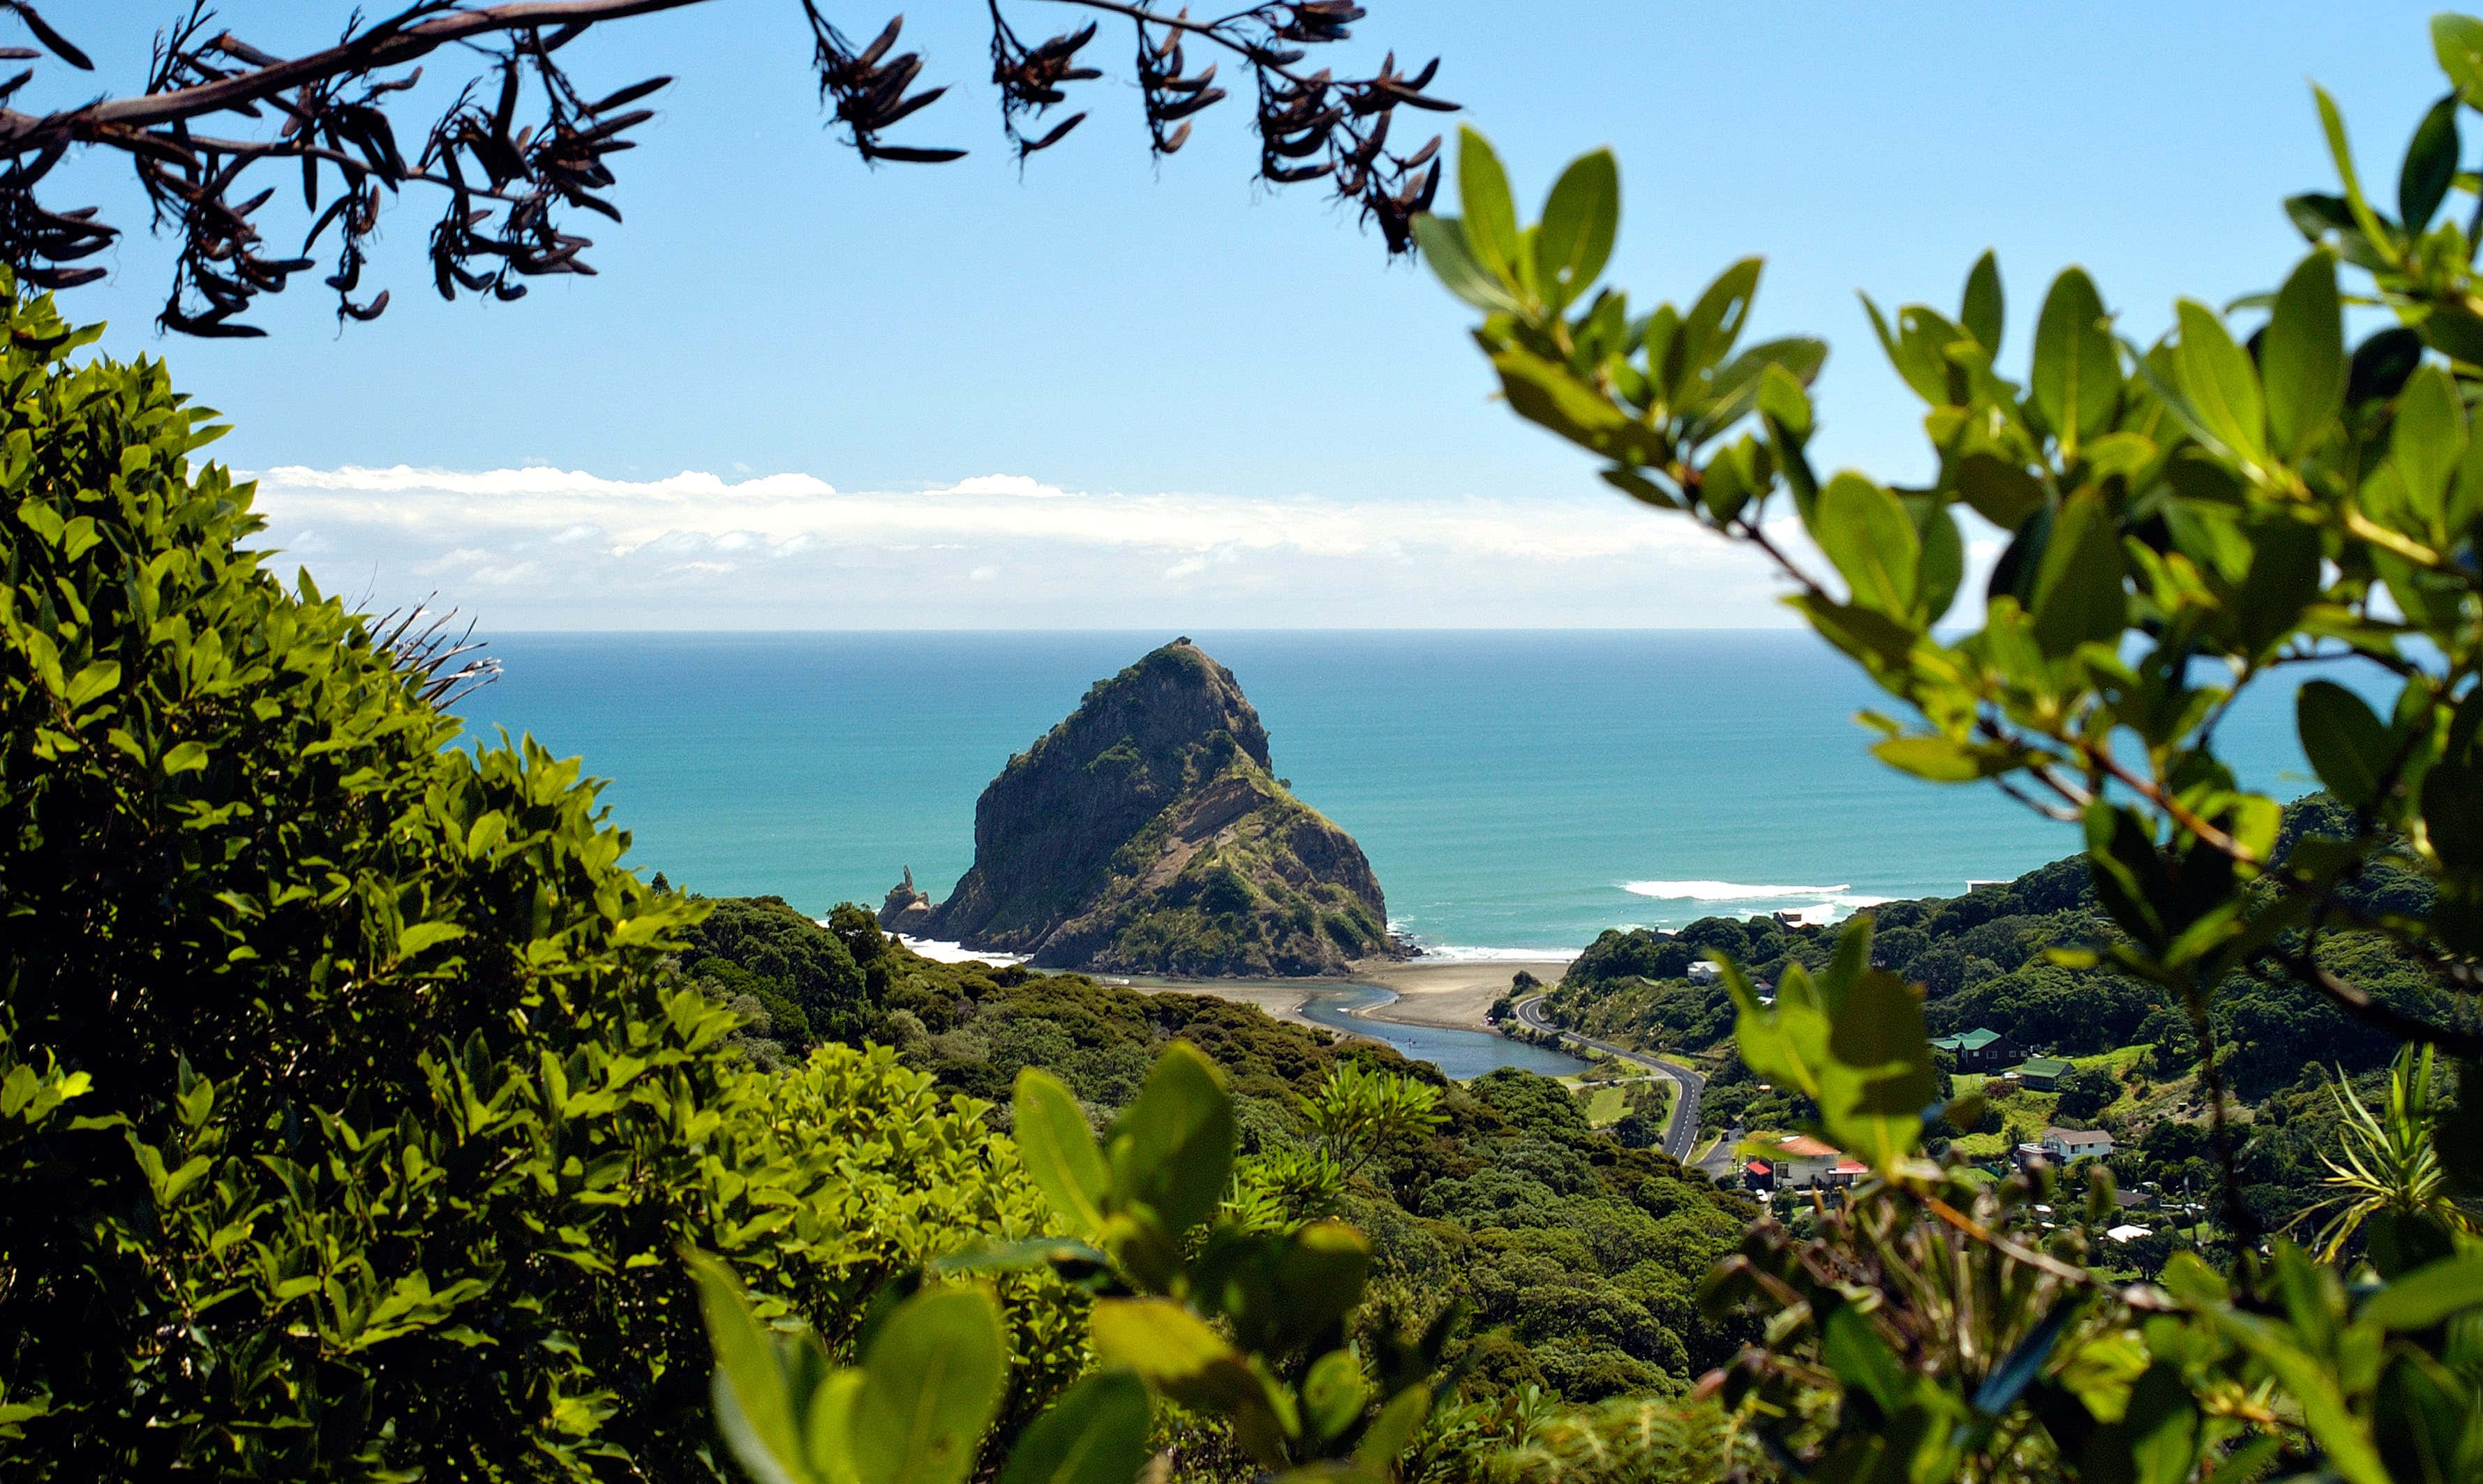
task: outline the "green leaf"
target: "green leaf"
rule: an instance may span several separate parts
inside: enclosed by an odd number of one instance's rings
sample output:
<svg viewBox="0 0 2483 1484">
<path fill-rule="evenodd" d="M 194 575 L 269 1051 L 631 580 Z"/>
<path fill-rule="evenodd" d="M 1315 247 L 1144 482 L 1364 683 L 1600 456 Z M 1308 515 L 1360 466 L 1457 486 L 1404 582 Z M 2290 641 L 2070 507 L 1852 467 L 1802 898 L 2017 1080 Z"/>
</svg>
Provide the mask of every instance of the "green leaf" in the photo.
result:
<svg viewBox="0 0 2483 1484">
<path fill-rule="evenodd" d="M 2325 248 L 2314 250 L 2297 266 L 2279 292 L 2262 349 L 2259 369 L 2265 387 L 2267 424 L 2278 453 L 2290 462 L 2307 455 L 2335 419 L 2343 404 L 2346 365 L 2341 307 L 2336 287 L 2335 255 Z M 2185 322 L 2184 344 L 2190 332 Z"/>
<path fill-rule="evenodd" d="M 1349 1313 L 1362 1297 L 1372 1260 L 1370 1241 L 1351 1225 L 1335 1219 L 1324 1219 L 1308 1224 L 1291 1237 L 1278 1256 L 1275 1270 L 1279 1299 L 1278 1328 L 1273 1337 L 1277 1349 L 1306 1342 Z"/>
<path fill-rule="evenodd" d="M 2466 410 L 2454 380 L 2437 364 L 2424 364 L 2416 370 L 2399 395 L 2390 452 L 2413 509 L 2427 525 L 2443 521 L 2450 479 L 2466 454 L 2470 434 Z"/>
<path fill-rule="evenodd" d="M 1488 142 L 1470 125 L 1461 125 L 1459 135 L 1458 180 L 1465 244 L 1477 264 L 1506 283 L 1517 284 L 1520 238 L 1512 193 L 1500 161 Z"/>
<path fill-rule="evenodd" d="M 2438 1260 L 2397 1278 L 2362 1306 L 2355 1318 L 2392 1331 L 2418 1331 L 2432 1328 L 2461 1313 L 2483 1309 L 2483 1252 L 2471 1251 Z"/>
<path fill-rule="evenodd" d="M 1288 1438 L 1298 1430 L 1286 1403 L 1236 1349 L 1201 1320 L 1168 1300 L 1146 1298 L 1098 1300 L 1090 1316 L 1090 1341 L 1105 1365 L 1129 1368 L 1178 1404 L 1224 1417 L 1234 1424 L 1237 1440 L 1264 1464 L 1283 1463 Z"/>
<path fill-rule="evenodd" d="M 2012 750 L 1992 745 L 1971 743 L 1936 736 L 1892 738 L 1874 745 L 1870 751 L 1883 762 L 1899 770 L 1932 782 L 1971 782 L 2007 773 L 2019 759 Z"/>
<path fill-rule="evenodd" d="M 1088 1376 L 1070 1389 L 1026 1430 L 999 1475 L 998 1484 L 1133 1484 L 1148 1461 L 1152 1407 L 1147 1388 L 1134 1372 L 1114 1369 Z"/>
<path fill-rule="evenodd" d="M 2470 104 L 2483 109 L 2483 20 L 2463 14 L 2440 13 L 2431 18 L 2430 31 L 2438 63 L 2444 74 Z"/>
<path fill-rule="evenodd" d="M 2313 93 L 2324 134 L 2346 195 L 2347 208 L 2368 248 L 2386 263 L 2392 265 L 2400 258 L 2393 236 L 2369 206 L 2358 177 L 2340 112 L 2325 89 L 2314 85 Z M 2440 32 L 2435 29 L 2436 46 Z"/>
<path fill-rule="evenodd" d="M 752 1313 L 737 1281 L 723 1261 L 695 1250 L 684 1254 L 699 1290 L 702 1312 L 715 1362 L 711 1392 L 719 1430 L 741 1466 L 764 1484 L 810 1484 L 795 1422 L 795 1408 L 772 1336 Z"/>
<path fill-rule="evenodd" d="M 2124 1477 L 2132 1484 L 2188 1484 L 2197 1461 L 2200 1416 L 2196 1402 L 2176 1365 L 2153 1364 L 2131 1384 L 2123 1415 L 2118 1421 L 2099 1430 L 2087 1448 L 2083 1474 L 2102 1478 Z"/>
<path fill-rule="evenodd" d="M 411 958 L 437 944 L 466 936 L 467 929 L 456 923 L 435 921 L 421 923 L 407 927 L 398 935 L 397 953 L 398 958 Z"/>
<path fill-rule="evenodd" d="M 1892 1416 L 1902 1409 L 1908 1385 L 1904 1368 L 1884 1338 L 1876 1331 L 1863 1312 L 1851 1303 L 1837 1305 L 1822 1325 L 1822 1355 L 1841 1383 L 1866 1392 L 1884 1414 Z"/>
<path fill-rule="evenodd" d="M 2306 682 L 2297 695 L 2297 726 L 2304 750 L 2324 785 L 2346 805 L 2358 808 L 2373 803 L 2394 750 L 2385 726 L 2361 698 L 2340 685 L 2321 678 Z"/>
<path fill-rule="evenodd" d="M 2082 490 L 2064 504 L 2043 551 L 2032 593 L 2033 636 L 2046 656 L 2061 657 L 2085 643 L 2108 643 L 2117 639 L 2126 623 L 2126 605 L 2123 585 L 2124 559 L 2115 517 L 2099 491 Z"/>
<path fill-rule="evenodd" d="M 202 770 L 208 761 L 209 752 L 205 745 L 197 741 L 186 741 L 176 745 L 165 754 L 162 762 L 162 769 L 167 776 L 176 776 L 182 773 Z"/>
<path fill-rule="evenodd" d="M 1809 525 L 1813 538 L 1848 583 L 1853 602 L 1895 618 L 1904 618 L 1911 610 L 1921 551 L 1918 534 L 1895 495 L 1858 474 L 1841 471 L 1822 490 Z"/>
<path fill-rule="evenodd" d="M 2434 304 L 2416 328 L 2422 343 L 2459 361 L 2471 365 L 2483 365 L 2483 318 L 2456 304 Z"/>
<path fill-rule="evenodd" d="M 1334 1350 L 1323 1355 L 1310 1366 L 1301 1388 L 1306 1418 L 1314 1437 L 1322 1443 L 1345 1431 L 1360 1416 L 1369 1399 L 1369 1388 L 1363 1380 L 1360 1364 L 1348 1350 Z"/>
<path fill-rule="evenodd" d="M 1489 312 L 1515 312 L 1517 302 L 1471 253 L 1460 219 L 1425 213 L 1414 218 L 1412 228 L 1417 246 L 1435 276 L 1450 292 L 1472 306 Z"/>
<path fill-rule="evenodd" d="M 1078 1235 L 1092 1237 L 1101 1230 L 1104 1218 L 1103 1204 L 1110 1183 L 1106 1162 L 1081 1108 L 1064 1084 L 1038 1068 L 1026 1067 L 1017 1075 L 1012 1105 L 1014 1128 L 1021 1157 L 1056 1214 Z"/>
<path fill-rule="evenodd" d="M 1428 1387 L 1419 1384 L 1406 1387 L 1390 1399 L 1368 1428 L 1355 1451 L 1355 1464 L 1374 1477 L 1386 1478 L 1395 1460 L 1410 1446 L 1429 1413 L 1433 1399 Z"/>
<path fill-rule="evenodd" d="M 2216 313 L 2199 302 L 2183 298 L 2176 305 L 2181 333 L 2176 361 L 2185 404 L 2203 429 L 2229 452 L 2246 459 L 2265 460 L 2267 454 L 2265 411 L 2256 375 L 2247 354 L 2233 341 Z"/>
<path fill-rule="evenodd" d="M 2085 271 L 2074 267 L 2062 272 L 2048 290 L 2038 323 L 2030 388 L 2037 409 L 2066 451 L 2073 454 L 2076 444 L 2110 429 L 2119 404 L 2122 383 L 2117 344 L 2098 293 Z"/>
<path fill-rule="evenodd" d="M 1912 609 L 1914 618 L 1927 626 L 1937 623 L 1946 615 L 1963 579 L 1965 560 L 1963 539 L 1957 523 L 1944 505 L 1931 507 L 1921 527 L 1922 548 L 1918 564 Z"/>
<path fill-rule="evenodd" d="M 1988 250 L 1976 262 L 1965 282 L 1959 322 L 1990 355 L 1996 358 L 2001 349 L 2004 330 L 2004 296 L 1995 253 Z"/>
<path fill-rule="evenodd" d="M 2203 1316 L 2262 1364 L 2301 1409 L 2303 1420 L 2325 1455 L 2328 1468 L 2353 1484 L 2390 1484 L 2390 1475 L 2364 1425 L 2348 1405 L 2331 1369 L 2296 1343 L 2289 1331 L 2270 1320 L 2226 1309 L 2207 1309 Z"/>
<path fill-rule="evenodd" d="M 103 660 L 85 665 L 70 680 L 64 699 L 73 713 L 120 685 L 121 668 L 118 661 Z"/>
<path fill-rule="evenodd" d="M 2454 93 L 2436 103 L 2418 124 L 2402 163 L 2398 191 L 2400 221 L 2410 234 L 2424 231 L 2454 182 L 2461 146 L 2456 120 L 2459 98 Z"/>
<path fill-rule="evenodd" d="M 1212 1063 L 1192 1045 L 1176 1040 L 1164 1049 L 1138 1097 L 1114 1125 L 1108 1159 L 1112 1187 L 1125 1203 L 1135 1201 L 1150 1207 L 1167 1231 L 1176 1235 L 1209 1217 L 1220 1200 L 1231 1167 L 1236 1136 L 1233 1106 Z"/>
<path fill-rule="evenodd" d="M 1610 256 L 1616 232 L 1619 205 L 1619 186 L 1616 163 L 1610 149 L 1599 149 L 1574 160 L 1554 185 L 1533 241 L 1538 289 L 1556 309 L 1580 296 L 1600 275 Z"/>
<path fill-rule="evenodd" d="M 2004 530 L 2015 531 L 2028 516 L 2042 505 L 2046 495 L 2042 485 L 2023 468 L 1988 452 L 1978 451 L 1968 454 L 1958 463 L 1955 479 L 1958 493 L 1972 510 Z"/>
<path fill-rule="evenodd" d="M 1717 365 L 1729 354 L 1744 326 L 1762 271 L 1763 261 L 1754 256 L 1732 263 L 1704 290 L 1684 320 L 1674 341 L 1681 366 L 1685 374 L 1695 374 Z"/>
<path fill-rule="evenodd" d="M 850 1416 L 851 1460 L 862 1484 L 959 1484 L 972 1470 L 982 1436 L 997 1414 L 1008 1380 L 1008 1345 L 999 1307 L 988 1291 L 960 1285 L 925 1289 L 901 1303 L 870 1339 Z"/>
<path fill-rule="evenodd" d="M 2305 610 L 2320 595 L 2322 545 L 2317 529 L 2304 522 L 2274 516 L 2249 531 L 2252 552 L 2246 576 L 2234 602 L 2244 649 L 2254 655 L 2264 653 L 2293 630 Z"/>
</svg>

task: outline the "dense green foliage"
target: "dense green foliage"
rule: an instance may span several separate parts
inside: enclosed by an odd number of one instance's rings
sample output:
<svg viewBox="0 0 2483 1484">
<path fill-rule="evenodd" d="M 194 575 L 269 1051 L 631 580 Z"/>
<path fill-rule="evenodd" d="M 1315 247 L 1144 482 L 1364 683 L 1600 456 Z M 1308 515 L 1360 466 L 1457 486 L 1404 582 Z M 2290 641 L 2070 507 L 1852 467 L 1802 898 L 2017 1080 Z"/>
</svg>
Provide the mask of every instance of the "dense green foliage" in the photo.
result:
<svg viewBox="0 0 2483 1484">
<path fill-rule="evenodd" d="M 1869 920 L 1841 933 L 1826 966 L 1785 961 L 1769 998 L 1722 952 L 1739 1058 L 1871 1175 L 1801 1233 L 1762 1221 L 1712 1293 L 1767 1318 L 1767 1338 L 1721 1379 L 1721 1392 L 1787 1471 L 1816 1480 L 2345 1478 L 2359 1484 L 2472 1478 L 2483 1462 L 2483 1248 L 2447 1210 L 2483 1196 L 2483 1105 L 2420 1115 L 2396 1076 L 2391 1128 L 2349 1116 L 2344 1148 L 2378 1186 L 2359 1264 L 2261 1232 L 2248 1203 L 2228 1086 L 2289 1081 L 2305 1043 L 2356 1055 L 2293 1014 L 2309 995 L 2362 1030 L 2451 1052 L 2483 1077 L 2483 1036 L 2470 1029 L 2483 946 L 2483 441 L 2470 431 L 2483 385 L 2483 216 L 2440 209 L 2456 190 L 2483 191 L 2461 160 L 2460 119 L 2483 108 L 2483 19 L 2439 15 L 2431 39 L 2449 91 L 2424 114 L 2397 170 L 2393 219 L 2367 198 L 2334 100 L 2313 89 L 2342 190 L 2285 203 L 2310 249 L 2274 292 L 2176 306 L 2176 330 L 2149 347 L 2123 340 L 2094 280 L 2070 267 L 2046 291 L 2022 381 L 2003 373 L 2005 293 L 1992 255 L 1973 266 L 1955 317 L 1920 304 L 1871 317 L 1891 363 L 1924 403 L 1935 475 L 1918 489 L 1811 465 L 1820 340 L 1785 338 L 1735 352 L 1761 272 L 1756 258 L 1732 265 L 1690 305 L 1635 315 L 1618 289 L 1595 290 L 1619 225 L 1618 169 L 1604 151 L 1575 161 L 1524 225 L 1496 155 L 1469 130 L 1458 161 L 1463 218 L 1419 218 L 1416 235 L 1443 282 L 1485 316 L 1476 334 L 1513 411 L 1595 457 L 1615 489 L 1753 548 L 1794 586 L 1788 603 L 1883 689 L 1902 715 L 1866 714 L 1883 762 L 1937 783 L 1991 782 L 2084 834 L 2088 881 L 2108 930 L 2074 947 L 2003 915 L 1969 926 L 1944 1016 L 2006 1015 L 2052 1041 L 2148 1012 L 2144 984 L 2188 1020 L 2230 1248 L 2223 1271 L 2185 1252 L 2165 1260 L 2160 1286 L 2120 1285 L 2089 1261 L 2091 1233 L 2111 1214 L 2112 1179 L 2090 1175 L 2084 1222 L 2054 1221 L 2045 1171 L 1999 1183 L 1926 1144 L 1984 1121 L 1979 1090 L 1941 1092 L 1924 989 L 1882 967 Z M 2217 756 L 2217 729 L 2238 696 L 2317 660 L 2331 668 L 2290 687 L 2300 742 L 2335 805 L 2293 823 Z M 2009 533 L 1978 610 L 1955 611 L 1965 573 L 1962 516 Z M 2348 346 L 2347 296 L 2396 320 Z M 2273 1022 L 2272 1044 L 2220 1047 L 2219 1014 L 2236 1028 Z M 2054 973 L 2105 966 L 2114 977 L 2081 982 Z"/>
<path fill-rule="evenodd" d="M 779 1078 L 754 1076 L 727 1044 L 735 1019 L 667 967 L 700 909 L 636 882 L 578 769 L 530 746 L 459 750 L 424 662 L 375 641 L 372 623 L 308 588 L 283 588 L 243 545 L 259 528 L 245 489 L 189 456 L 213 431 L 155 364 L 67 359 L 91 335 L 10 295 L 0 362 L 0 694 L 9 711 L 0 791 L 0 1471 L 14 1477 L 696 1477 L 706 1472 L 705 1342 L 675 1248 L 686 1239 L 727 1256 L 773 1311 L 793 1310 L 841 1343 L 882 1281 L 976 1234 L 1032 1230 L 1043 1210 L 1009 1144 L 885 1053 L 829 1047 Z M 1082 1354 L 1074 1302 L 1047 1279 L 1012 1280 L 1024 1407 L 1065 1379 Z M 791 993 L 809 994 L 824 951 L 789 957 Z"/>
<path fill-rule="evenodd" d="M 1339 1068 L 1371 1067 L 1438 1089 L 1439 1124 L 1422 1132 L 1390 1136 L 1333 1193 L 1332 1209 L 1371 1234 L 1376 1291 L 1428 1317 L 1454 1296 L 1471 1306 L 1473 1384 L 1490 1393 L 1534 1385 L 1579 1401 L 1680 1387 L 1729 1355 L 1739 1334 L 1701 1315 L 1692 1301 L 1696 1276 L 1730 1248 L 1754 1208 L 1657 1152 L 1591 1128 L 1568 1090 L 1534 1074 L 1505 1069 L 1461 1086 L 1380 1045 L 1337 1046 L 1325 1032 L 1274 1020 L 1254 1006 L 1202 994 L 1144 993 L 1077 975 L 931 962 L 889 941 L 883 1017 L 871 1030 L 946 1087 L 998 1104 L 1029 1066 L 1058 1078 L 1094 1118 L 1108 1119 L 1132 1103 L 1161 1050 L 1175 1039 L 1198 1047 L 1216 1064 L 1235 1100 L 1242 1159 L 1289 1167 L 1321 1149 L 1312 1101 Z"/>
</svg>

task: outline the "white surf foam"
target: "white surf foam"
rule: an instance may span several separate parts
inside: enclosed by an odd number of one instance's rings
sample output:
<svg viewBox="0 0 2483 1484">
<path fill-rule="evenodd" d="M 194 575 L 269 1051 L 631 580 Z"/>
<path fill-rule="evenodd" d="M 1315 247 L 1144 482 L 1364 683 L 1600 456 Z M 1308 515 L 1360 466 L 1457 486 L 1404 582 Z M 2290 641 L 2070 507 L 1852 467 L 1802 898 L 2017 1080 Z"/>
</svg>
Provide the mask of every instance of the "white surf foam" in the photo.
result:
<svg viewBox="0 0 2483 1484">
<path fill-rule="evenodd" d="M 1478 963 L 1557 961 L 1575 959 L 1582 950 L 1575 948 L 1529 948 L 1485 946 L 1419 944 L 1420 956 L 1415 963 L 1474 962 Z"/>
<path fill-rule="evenodd" d="M 912 951 L 924 958 L 943 963 L 981 962 L 997 966 L 1023 964 L 1027 956 L 968 949 L 958 942 L 913 939 L 902 935 L 894 935 Z"/>
<path fill-rule="evenodd" d="M 1660 900 L 1724 901 L 1757 901 L 1806 897 L 1827 899 L 1840 897 L 1853 891 L 1850 883 L 1828 886 L 1788 885 L 1758 885 L 1705 879 L 1697 880 L 1655 880 L 1625 882 L 1620 887 L 1628 892 Z"/>
</svg>

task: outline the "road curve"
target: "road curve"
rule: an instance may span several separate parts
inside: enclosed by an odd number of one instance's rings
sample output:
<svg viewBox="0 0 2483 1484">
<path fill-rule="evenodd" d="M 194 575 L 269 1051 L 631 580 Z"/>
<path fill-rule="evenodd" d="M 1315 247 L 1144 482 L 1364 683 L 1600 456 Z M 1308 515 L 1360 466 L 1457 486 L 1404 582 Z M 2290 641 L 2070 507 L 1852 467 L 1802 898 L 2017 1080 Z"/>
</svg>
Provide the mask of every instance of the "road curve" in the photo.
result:
<svg viewBox="0 0 2483 1484">
<path fill-rule="evenodd" d="M 1553 1033 L 1562 1039 L 1628 1061 L 1677 1083 L 1678 1095 L 1662 1141 L 1663 1152 L 1687 1165 L 1691 1147 L 1696 1137 L 1703 1078 L 1693 1071 L 1611 1044 L 1558 1027 L 1542 1016 L 1541 994 L 1519 1001 L 1513 1009 L 1520 1021 L 1532 1029 Z"/>
</svg>

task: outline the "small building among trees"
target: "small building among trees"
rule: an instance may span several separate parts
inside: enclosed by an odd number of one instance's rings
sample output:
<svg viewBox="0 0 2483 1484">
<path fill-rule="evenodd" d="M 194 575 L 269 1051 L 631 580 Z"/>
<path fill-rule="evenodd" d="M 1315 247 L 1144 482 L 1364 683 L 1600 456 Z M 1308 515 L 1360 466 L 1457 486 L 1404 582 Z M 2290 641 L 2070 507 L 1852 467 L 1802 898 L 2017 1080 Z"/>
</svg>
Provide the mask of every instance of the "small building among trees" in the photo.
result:
<svg viewBox="0 0 2483 1484">
<path fill-rule="evenodd" d="M 1933 1047 L 1950 1052 L 1958 1072 L 1988 1072 L 2005 1067 L 2022 1057 L 2025 1048 L 2001 1033 L 1986 1027 L 1978 1028 L 1934 1040 Z"/>
</svg>

